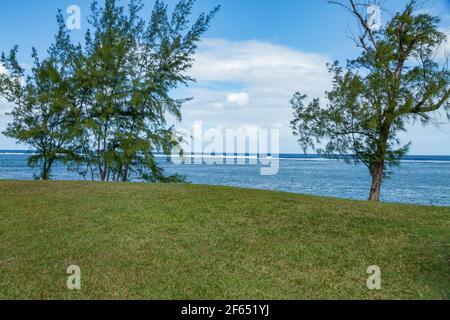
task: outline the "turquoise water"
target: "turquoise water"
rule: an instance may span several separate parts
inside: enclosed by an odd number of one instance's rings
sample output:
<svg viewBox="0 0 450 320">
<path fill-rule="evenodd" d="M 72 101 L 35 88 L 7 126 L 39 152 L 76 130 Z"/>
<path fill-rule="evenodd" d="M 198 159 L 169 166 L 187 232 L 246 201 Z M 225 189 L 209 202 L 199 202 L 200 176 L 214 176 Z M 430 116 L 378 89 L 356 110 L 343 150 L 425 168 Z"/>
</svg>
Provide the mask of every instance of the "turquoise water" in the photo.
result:
<svg viewBox="0 0 450 320">
<path fill-rule="evenodd" d="M 264 176 L 260 175 L 261 165 L 240 165 L 236 164 L 208 165 L 204 164 L 192 165 L 177 165 L 166 162 L 164 158 L 160 158 L 160 163 L 170 175 L 176 173 L 186 176 L 190 182 L 197 184 L 221 185 L 291 192 L 296 193 L 364 200 L 367 198 L 370 183 L 370 179 L 366 167 L 350 165 L 338 160 L 323 159 L 318 157 L 307 157 L 300 155 L 280 155 L 278 174 L 271 176 Z M 415 204 L 450 206 L 450 157 L 416 156 L 408 156 L 399 168 L 394 168 L 392 177 L 384 182 L 382 193 L 382 200 L 388 202 L 395 202 Z M 29 154 L 11 151 L 0 151 L 0 179 L 32 180 L 35 172 L 26 166 L 26 161 Z M 54 168 L 53 179 L 58 180 L 76 180 L 80 178 L 77 174 L 66 170 L 65 166 L 59 165 Z"/>
</svg>

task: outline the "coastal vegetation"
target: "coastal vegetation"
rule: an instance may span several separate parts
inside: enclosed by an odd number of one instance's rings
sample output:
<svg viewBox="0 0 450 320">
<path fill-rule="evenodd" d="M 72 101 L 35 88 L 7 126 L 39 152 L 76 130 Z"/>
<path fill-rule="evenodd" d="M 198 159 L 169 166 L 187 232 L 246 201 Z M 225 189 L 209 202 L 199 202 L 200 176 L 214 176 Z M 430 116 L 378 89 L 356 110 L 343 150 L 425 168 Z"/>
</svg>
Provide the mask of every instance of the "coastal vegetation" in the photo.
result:
<svg viewBox="0 0 450 320">
<path fill-rule="evenodd" d="M 150 15 L 142 12 L 144 8 L 142 0 L 130 0 L 128 7 L 120 6 L 116 0 L 106 0 L 103 6 L 99 6 L 96 0 L 92 2 L 89 28 L 86 32 L 84 44 L 73 44 L 61 11 L 57 15 L 59 30 L 45 60 L 39 60 L 37 52 L 33 49 L 34 66 L 29 74 L 17 60 L 18 46 L 2 56 L 0 62 L 7 72 L 0 75 L 0 96 L 16 106 L 10 114 L 12 120 L 4 134 L 32 148 L 36 154 L 29 159 L 29 166 L 41 168 L 37 179 L 47 180 L 51 178 L 52 167 L 56 161 L 62 161 L 86 179 L 105 181 L 128 181 L 132 177 L 154 182 L 171 182 L 181 180 L 179 176 L 167 177 L 155 160 L 154 153 L 158 151 L 169 155 L 173 146 L 179 143 L 181 139 L 165 119 L 170 115 L 180 121 L 182 104 L 189 99 L 173 97 L 173 89 L 188 84 L 194 80 L 188 73 L 193 61 L 193 56 L 202 35 L 207 29 L 218 8 L 203 14 L 190 23 L 194 0 L 181 0 L 169 15 L 167 6 L 163 1 L 157 0 Z M 147 22 L 141 16 L 151 16 Z"/>
<path fill-rule="evenodd" d="M 440 19 L 420 10 L 422 1 L 410 0 L 403 11 L 396 14 L 385 24 L 371 22 L 371 16 L 367 13 L 372 1 L 357 2 L 353 0 L 346 1 L 329 1 L 342 7 L 357 19 L 358 28 L 362 32 L 354 36 L 355 45 L 361 49 L 361 54 L 355 59 L 349 60 L 345 69 L 337 62 L 328 66 L 333 78 L 332 90 L 326 93 L 327 103 L 324 107 L 317 98 L 307 103 L 307 96 L 298 91 L 291 100 L 294 116 L 291 126 L 305 152 L 310 149 L 329 157 L 344 157 L 348 162 L 361 163 L 367 167 L 372 178 L 369 200 L 379 202 L 383 180 L 389 176 L 389 168 L 400 164 L 400 160 L 409 152 L 410 143 L 402 145 L 398 134 L 405 131 L 407 126 L 416 122 L 438 125 L 441 114 L 436 112 L 441 109 L 450 117 L 450 73 L 448 69 L 448 60 L 443 51 L 447 40 L 446 35 L 439 28 Z"/>
<path fill-rule="evenodd" d="M 409 144 L 400 145 L 399 135 L 411 122 L 436 123 L 435 111 L 442 110 L 449 114 L 450 80 L 446 59 L 438 53 L 446 37 L 438 28 L 439 19 L 417 9 L 418 1 L 410 0 L 405 10 L 394 15 L 387 24 L 375 30 L 364 10 L 372 2 L 332 1 L 355 16 L 362 33 L 354 38 L 363 53 L 344 67 L 335 62 L 328 67 L 334 79 L 324 107 L 317 98 L 309 102 L 305 93 L 297 92 L 291 101 L 295 116 L 290 126 L 305 152 L 312 149 L 327 157 L 342 157 L 345 161 L 365 164 L 372 178 L 369 201 L 357 201 L 239 188 L 185 184 L 179 175 L 167 176 L 155 157 L 157 151 L 169 156 L 174 146 L 183 141 L 167 118 L 182 120 L 182 106 L 189 98 L 177 98 L 173 91 L 194 81 L 189 74 L 198 45 L 219 7 L 192 20 L 194 0 L 180 0 L 171 13 L 164 1 L 156 0 L 152 11 L 146 13 L 142 0 L 131 0 L 126 8 L 116 0 L 105 0 L 103 7 L 93 0 L 84 44 L 73 44 L 61 11 L 57 14 L 58 32 L 44 59 L 33 49 L 33 67 L 28 71 L 19 63 L 17 46 L 0 57 L 0 96 L 14 105 L 5 134 L 34 150 L 28 159 L 29 166 L 40 169 L 35 181 L 0 181 L 0 299 L 205 299 L 209 300 L 270 299 L 450 299 L 449 269 L 450 207 L 421 206 L 379 203 L 382 182 L 408 152 Z M 50 181 L 55 164 L 63 164 L 87 181 Z M 79 282 L 75 288 L 69 286 L 72 269 L 79 273 Z M 287 173 L 277 186 L 290 180 L 292 185 L 298 184 L 297 176 Z M 244 180 L 239 171 L 223 169 L 226 174 Z M 11 168 L 15 176 L 24 166 L 18 160 Z M 351 185 L 353 181 L 342 173 L 336 179 Z M 380 277 L 376 287 L 369 286 L 374 272 Z M 260 188 L 258 180 L 247 177 L 247 183 Z M 321 172 L 328 182 L 335 183 L 328 174 L 333 169 Z M 406 197 L 403 189 L 394 189 L 399 197 Z M 437 184 L 442 191 L 437 197 L 445 197 L 446 189 Z M 316 188 L 327 188 L 319 181 Z M 214 177 L 214 171 L 202 173 Z"/>
</svg>

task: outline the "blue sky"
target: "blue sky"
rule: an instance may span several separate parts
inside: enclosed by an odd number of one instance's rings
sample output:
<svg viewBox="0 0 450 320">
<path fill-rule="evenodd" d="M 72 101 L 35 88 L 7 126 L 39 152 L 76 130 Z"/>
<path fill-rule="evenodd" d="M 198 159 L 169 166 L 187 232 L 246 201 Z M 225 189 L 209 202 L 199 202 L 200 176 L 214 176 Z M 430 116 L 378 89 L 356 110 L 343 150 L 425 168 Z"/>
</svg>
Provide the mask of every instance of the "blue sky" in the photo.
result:
<svg viewBox="0 0 450 320">
<path fill-rule="evenodd" d="M 197 0 L 195 8 L 196 13 L 209 10 L 220 3 L 222 7 L 200 47 L 192 73 L 199 81 L 189 88 L 180 90 L 177 94 L 195 97 L 193 101 L 185 105 L 183 112 L 184 120 L 178 127 L 189 129 L 195 121 L 202 121 L 207 128 L 251 128 L 256 126 L 263 129 L 280 128 L 281 143 L 281 152 L 300 152 L 289 129 L 291 114 L 289 99 L 299 89 L 313 96 L 323 96 L 323 92 L 329 85 L 329 78 L 324 65 L 334 60 L 344 61 L 358 54 L 347 32 L 353 26 L 353 19 L 339 8 L 328 4 L 327 0 Z M 69 5 L 79 5 L 82 15 L 82 29 L 72 31 L 74 39 L 81 40 L 88 24 L 84 21 L 89 13 L 90 0 L 17 0 L 0 2 L 0 51 L 8 50 L 16 43 L 20 48 L 19 60 L 25 65 L 32 63 L 29 56 L 32 45 L 36 48 L 43 55 L 56 31 L 55 13 L 58 8 L 65 10 Z M 403 138 L 405 142 L 412 140 L 412 154 L 450 154 L 450 124 L 443 124 L 440 129 L 429 127 L 413 126 Z M 442 28 L 450 27 L 450 1 L 434 0 L 425 8 L 443 17 Z M 8 120 L 3 114 L 12 107 L 0 101 L 0 130 L 4 129 Z M 10 139 L 0 136 L 0 149 L 23 148 Z M 406 3 L 402 0 L 388 0 L 384 3 L 393 11 Z M 147 13 L 151 9 L 153 0 L 145 0 Z M 169 5 L 173 5 L 176 0 L 168 0 Z"/>
</svg>

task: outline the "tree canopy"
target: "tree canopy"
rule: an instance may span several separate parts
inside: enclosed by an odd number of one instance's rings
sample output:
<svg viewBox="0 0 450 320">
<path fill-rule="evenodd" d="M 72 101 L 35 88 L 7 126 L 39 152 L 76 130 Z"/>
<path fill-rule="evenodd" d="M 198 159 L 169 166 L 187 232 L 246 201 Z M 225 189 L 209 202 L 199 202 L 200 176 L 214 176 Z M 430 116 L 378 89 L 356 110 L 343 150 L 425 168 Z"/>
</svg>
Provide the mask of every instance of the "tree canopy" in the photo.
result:
<svg viewBox="0 0 450 320">
<path fill-rule="evenodd" d="M 29 160 L 31 165 L 40 165 L 42 173 L 38 178 L 49 179 L 52 165 L 58 160 L 63 160 L 86 179 L 97 179 L 103 181 L 127 181 L 131 178 L 162 182 L 179 181 L 180 176 L 166 177 L 161 167 L 156 162 L 154 152 L 159 151 L 169 155 L 173 145 L 179 142 L 174 138 L 174 128 L 168 125 L 166 118 L 170 114 L 180 121 L 182 104 L 190 98 L 181 99 L 173 97 L 173 90 L 195 80 L 187 74 L 193 63 L 193 57 L 202 35 L 207 29 L 218 7 L 208 13 L 204 13 L 190 23 L 194 0 L 181 0 L 170 15 L 167 5 L 161 0 L 156 1 L 147 22 L 143 17 L 144 6 L 142 0 L 130 0 L 128 6 L 119 5 L 117 0 L 106 0 L 101 7 L 96 0 L 92 2 L 88 29 L 85 36 L 85 43 L 76 45 L 72 43 L 61 12 L 58 13 L 59 32 L 45 60 L 40 61 L 33 49 L 34 65 L 31 75 L 26 76 L 16 59 L 18 47 L 14 48 L 9 55 L 3 55 L 1 62 L 8 72 L 0 76 L 0 95 L 16 105 L 10 115 L 13 120 L 4 133 L 35 149 L 37 154 Z"/>
<path fill-rule="evenodd" d="M 58 14 L 59 31 L 55 37 L 55 41 L 48 50 L 48 57 L 40 61 L 35 48 L 32 54 L 34 64 L 31 73 L 27 75 L 17 60 L 18 46 L 13 48 L 8 55 L 2 54 L 0 61 L 7 71 L 7 74 L 0 74 L 0 95 L 16 106 L 10 114 L 12 118 L 4 134 L 30 146 L 36 152 L 28 160 L 30 167 L 41 167 L 40 172 L 35 178 L 46 180 L 50 178 L 52 165 L 57 161 L 65 161 L 70 153 L 70 145 L 77 130 L 76 125 L 79 112 L 71 103 L 73 84 L 71 80 L 74 74 L 73 66 L 70 62 L 76 49 L 70 42 L 68 34 L 64 26 L 64 20 L 60 11 Z"/>
<path fill-rule="evenodd" d="M 361 50 L 361 54 L 356 59 L 350 60 L 345 68 L 337 62 L 329 66 L 329 70 L 333 76 L 332 89 L 326 93 L 327 103 L 324 107 L 317 98 L 307 102 L 307 96 L 300 92 L 296 93 L 291 101 L 294 112 L 294 118 L 290 125 L 304 151 L 311 149 L 330 157 L 342 156 L 357 163 L 363 163 L 368 169 L 373 179 L 369 199 L 379 202 L 382 180 L 388 173 L 385 169 L 398 164 L 408 151 L 410 144 L 401 145 L 399 133 L 406 130 L 407 124 L 420 121 L 424 124 L 436 123 L 436 111 L 442 109 L 450 112 L 450 76 L 447 58 L 440 56 L 441 45 L 447 40 L 445 34 L 439 30 L 439 18 L 419 11 L 419 1 L 409 1 L 404 10 L 395 14 L 387 24 L 378 29 L 371 26 L 367 8 L 372 2 L 361 3 L 350 0 L 341 2 L 329 1 L 342 7 L 353 15 L 362 31 L 355 39 L 357 45 Z"/>
</svg>

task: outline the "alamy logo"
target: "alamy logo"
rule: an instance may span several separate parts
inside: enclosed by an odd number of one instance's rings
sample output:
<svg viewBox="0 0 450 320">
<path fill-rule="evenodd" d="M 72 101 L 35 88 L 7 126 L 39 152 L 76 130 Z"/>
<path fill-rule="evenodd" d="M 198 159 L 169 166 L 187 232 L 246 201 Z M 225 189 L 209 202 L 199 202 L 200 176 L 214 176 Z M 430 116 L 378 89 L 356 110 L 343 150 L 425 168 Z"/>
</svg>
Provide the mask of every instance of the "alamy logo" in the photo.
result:
<svg viewBox="0 0 450 320">
<path fill-rule="evenodd" d="M 368 6 L 367 10 L 368 22 L 369 27 L 374 31 L 376 31 L 380 30 L 382 26 L 381 17 L 381 7 L 377 5 L 370 5 L 372 6 Z"/>
<path fill-rule="evenodd" d="M 72 30 L 77 29 L 81 29 L 81 10 L 79 6 L 75 5 L 72 5 L 67 8 L 66 13 L 70 15 L 69 16 L 66 21 L 66 25 L 67 29 Z"/>
<path fill-rule="evenodd" d="M 378 266 L 374 265 L 368 267 L 367 272 L 370 275 L 367 280 L 367 288 L 370 290 L 381 290 L 381 268 Z"/>
<path fill-rule="evenodd" d="M 75 265 L 72 265 L 67 268 L 67 274 L 71 275 L 67 278 L 67 288 L 70 290 L 81 290 L 81 271 L 80 267 Z"/>
<path fill-rule="evenodd" d="M 278 129 L 262 129 L 255 126 L 248 126 L 238 129 L 220 129 L 214 128 L 204 131 L 202 121 L 196 121 L 193 127 L 193 132 L 186 130 L 178 130 L 173 137 L 173 141 L 179 141 L 178 137 L 183 137 L 182 144 L 178 143 L 172 150 L 171 160 L 175 165 L 188 164 L 199 164 L 214 165 L 218 164 L 233 165 L 260 165 L 260 174 L 264 176 L 272 176 L 278 174 L 280 166 L 279 151 L 280 134 Z M 187 155 L 180 155 L 182 150 L 187 151 Z"/>
</svg>

